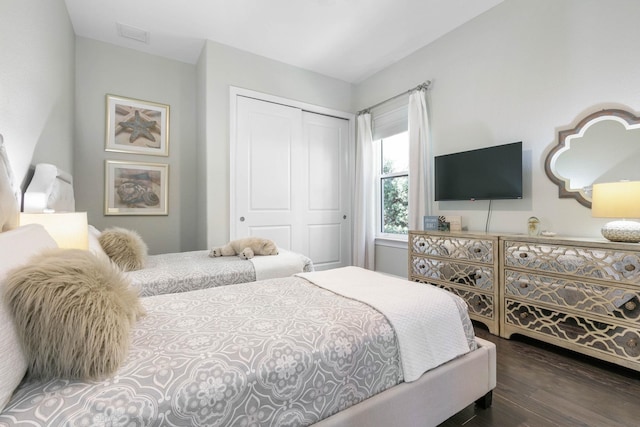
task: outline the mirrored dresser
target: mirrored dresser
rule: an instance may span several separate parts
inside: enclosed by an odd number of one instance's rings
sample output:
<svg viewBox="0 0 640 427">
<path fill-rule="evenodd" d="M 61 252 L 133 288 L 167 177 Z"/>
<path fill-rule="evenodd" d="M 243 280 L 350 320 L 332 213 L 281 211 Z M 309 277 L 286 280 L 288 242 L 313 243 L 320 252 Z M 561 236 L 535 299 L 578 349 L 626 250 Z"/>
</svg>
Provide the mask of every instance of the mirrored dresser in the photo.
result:
<svg viewBox="0 0 640 427">
<path fill-rule="evenodd" d="M 492 334 L 499 335 L 498 252 L 498 236 L 480 233 L 460 233 L 429 231 L 409 231 L 409 279 L 413 281 L 433 284 L 460 296 L 468 303 L 470 319 L 484 323 Z"/>
<path fill-rule="evenodd" d="M 616 243 L 600 239 L 561 238 L 555 237 L 530 237 L 525 235 L 491 234 L 461 232 L 409 231 L 409 279 L 417 282 L 431 283 L 459 295 L 467 302 L 471 319 L 485 324 L 491 333 L 507 338 L 519 334 L 537 339 L 636 370 L 640 371 L 640 244 Z"/>
<path fill-rule="evenodd" d="M 507 338 L 516 333 L 528 336 L 640 371 L 640 245 L 616 243 L 595 239 L 554 238 L 513 236 L 501 236 L 500 241 L 500 276 L 502 305 L 500 319 L 500 335 Z"/>
</svg>

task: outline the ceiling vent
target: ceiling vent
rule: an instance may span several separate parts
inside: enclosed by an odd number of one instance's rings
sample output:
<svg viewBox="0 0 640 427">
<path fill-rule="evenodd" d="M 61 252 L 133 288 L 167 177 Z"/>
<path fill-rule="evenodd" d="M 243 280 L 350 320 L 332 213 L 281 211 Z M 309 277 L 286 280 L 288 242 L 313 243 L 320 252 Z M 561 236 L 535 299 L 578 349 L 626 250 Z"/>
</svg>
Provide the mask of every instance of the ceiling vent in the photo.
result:
<svg viewBox="0 0 640 427">
<path fill-rule="evenodd" d="M 149 44 L 149 32 L 138 28 L 120 23 L 117 23 L 118 35 L 121 37 L 130 39 L 147 44 Z"/>
</svg>

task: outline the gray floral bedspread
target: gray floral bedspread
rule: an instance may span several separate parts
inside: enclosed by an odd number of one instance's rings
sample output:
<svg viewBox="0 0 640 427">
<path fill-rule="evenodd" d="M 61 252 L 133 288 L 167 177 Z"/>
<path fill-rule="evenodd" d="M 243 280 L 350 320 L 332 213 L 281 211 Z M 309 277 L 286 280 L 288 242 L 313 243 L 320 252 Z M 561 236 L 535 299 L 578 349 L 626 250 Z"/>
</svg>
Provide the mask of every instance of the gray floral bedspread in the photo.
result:
<svg viewBox="0 0 640 427">
<path fill-rule="evenodd" d="M 296 426 L 309 425 L 401 382 L 403 377 L 394 332 L 383 315 L 363 303 L 342 297 L 313 285 L 298 276 L 214 288 L 186 293 L 149 297 L 142 300 L 148 314 L 135 327 L 128 359 L 115 376 L 101 382 L 62 380 L 22 383 L 0 417 L 0 426 Z"/>
<path fill-rule="evenodd" d="M 223 257 L 213 258 L 208 256 L 208 250 L 173 253 L 154 255 L 148 257 L 145 268 L 127 273 L 133 287 L 138 288 L 142 297 L 172 293 L 177 293 L 226 285 L 250 282 L 256 281 L 256 272 L 252 262 L 236 257 Z M 313 271 L 313 265 L 310 259 L 303 257 L 303 271 Z"/>
</svg>

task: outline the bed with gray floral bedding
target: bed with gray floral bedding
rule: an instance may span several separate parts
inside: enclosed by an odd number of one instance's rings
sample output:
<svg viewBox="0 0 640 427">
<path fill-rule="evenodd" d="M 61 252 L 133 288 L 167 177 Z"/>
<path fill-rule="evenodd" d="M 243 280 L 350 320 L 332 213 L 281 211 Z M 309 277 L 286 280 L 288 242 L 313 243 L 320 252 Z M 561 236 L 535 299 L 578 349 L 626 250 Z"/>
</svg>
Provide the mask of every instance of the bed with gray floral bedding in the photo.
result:
<svg viewBox="0 0 640 427">
<path fill-rule="evenodd" d="M 100 382 L 90 382 L 58 379 L 45 382 L 23 382 L 0 417 L 0 426 L 91 426 L 95 425 L 150 426 L 300 426 L 314 423 L 403 381 L 403 370 L 397 344 L 397 334 L 385 316 L 368 305 L 321 288 L 300 277 L 288 277 L 169 295 L 161 295 L 141 299 L 148 314 L 135 325 L 128 360 L 113 377 Z M 475 348 L 473 329 L 468 317 L 465 302 L 451 294 L 470 349 Z"/>
<path fill-rule="evenodd" d="M 211 258 L 208 250 L 152 255 L 147 258 L 144 269 L 132 271 L 126 273 L 133 287 L 139 290 L 141 296 L 146 297 L 156 295 L 191 291 L 226 285 L 251 282 L 265 278 L 284 277 L 297 273 L 313 271 L 313 263 L 309 258 L 301 254 L 280 250 L 280 255 L 256 257 L 252 260 L 244 260 L 235 256 Z M 269 272 L 265 272 L 265 265 L 273 266 Z"/>
</svg>

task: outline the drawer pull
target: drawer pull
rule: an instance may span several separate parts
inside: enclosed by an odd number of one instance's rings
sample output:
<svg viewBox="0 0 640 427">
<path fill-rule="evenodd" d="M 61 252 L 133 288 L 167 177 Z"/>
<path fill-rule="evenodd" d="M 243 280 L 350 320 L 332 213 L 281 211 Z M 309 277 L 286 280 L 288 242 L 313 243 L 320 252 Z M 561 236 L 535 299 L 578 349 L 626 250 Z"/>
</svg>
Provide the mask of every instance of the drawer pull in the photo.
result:
<svg viewBox="0 0 640 427">
<path fill-rule="evenodd" d="M 632 348 L 638 347 L 637 346 L 638 343 L 636 339 L 631 339 L 627 341 L 627 347 Z"/>
<path fill-rule="evenodd" d="M 421 269 L 424 269 L 425 267 L 425 265 L 424 264 L 420 264 L 417 266 Z"/>
<path fill-rule="evenodd" d="M 628 272 L 634 271 L 637 268 L 632 264 L 628 264 L 626 265 L 625 265 L 624 269 Z"/>
<path fill-rule="evenodd" d="M 474 248 L 474 252 L 476 253 L 480 253 L 482 250 L 479 248 Z"/>
<path fill-rule="evenodd" d="M 482 301 L 481 300 L 477 300 L 475 304 L 477 305 L 475 306 L 480 306 L 482 305 Z"/>
<path fill-rule="evenodd" d="M 626 310 L 632 311 L 636 309 L 637 305 L 634 301 L 629 301 L 623 305 Z"/>
<path fill-rule="evenodd" d="M 520 319 L 524 319 L 528 317 L 528 313 L 526 312 L 521 312 L 519 315 Z"/>
<path fill-rule="evenodd" d="M 425 246 L 425 243 L 424 242 L 420 242 L 418 245 L 418 246 L 423 247 Z"/>
<path fill-rule="evenodd" d="M 521 258 L 527 258 L 528 256 L 528 254 L 526 253 L 520 253 L 519 256 Z"/>
<path fill-rule="evenodd" d="M 524 289 L 528 288 L 528 284 L 524 282 L 520 282 L 519 285 L 520 288 Z"/>
</svg>

